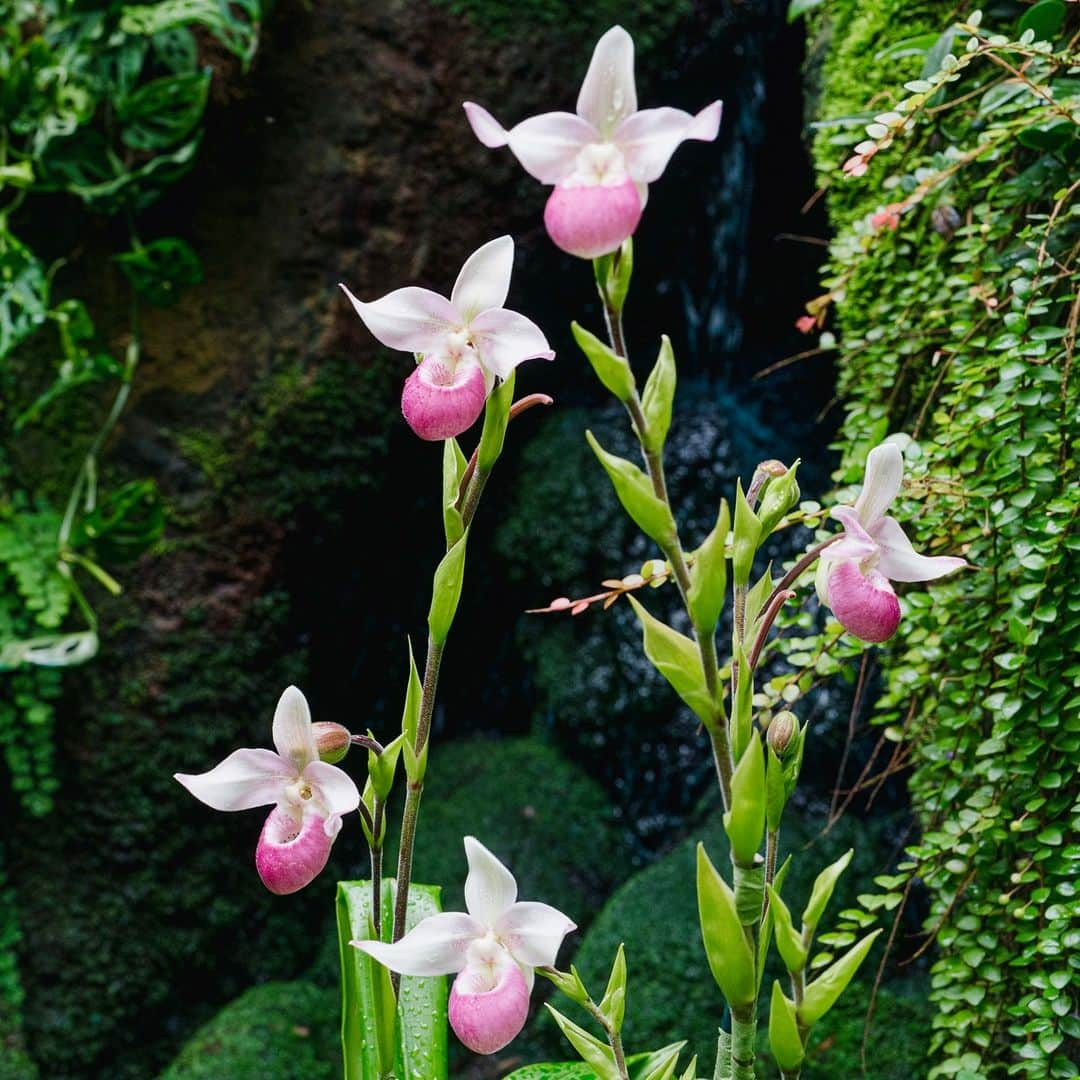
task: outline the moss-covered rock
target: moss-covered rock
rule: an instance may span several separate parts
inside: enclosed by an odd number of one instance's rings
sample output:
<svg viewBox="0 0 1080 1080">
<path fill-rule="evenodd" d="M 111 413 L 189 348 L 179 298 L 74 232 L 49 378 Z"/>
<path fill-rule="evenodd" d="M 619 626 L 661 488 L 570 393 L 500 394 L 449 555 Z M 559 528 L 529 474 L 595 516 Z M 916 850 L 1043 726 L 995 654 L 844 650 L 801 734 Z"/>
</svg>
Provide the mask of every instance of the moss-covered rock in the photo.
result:
<svg viewBox="0 0 1080 1080">
<path fill-rule="evenodd" d="M 161 1074 L 160 1080 L 329 1080 L 337 1080 L 341 1073 L 339 1004 L 336 992 L 301 981 L 268 983 L 252 988 L 224 1008 L 189 1039 L 174 1062 Z"/>
<path fill-rule="evenodd" d="M 727 842 L 718 818 L 712 818 L 700 832 L 630 880 L 610 899 L 586 936 L 574 961 L 594 996 L 601 994 L 619 942 L 626 942 L 629 988 L 624 1040 L 630 1051 L 654 1049 L 680 1038 L 688 1039 L 687 1053 L 697 1053 L 702 1063 L 714 1061 L 717 1026 L 723 1018 L 722 1000 L 711 975 L 699 937 L 695 881 L 695 846 L 700 836 L 718 866 L 727 865 Z M 880 823 L 871 825 L 846 817 L 822 839 L 791 813 L 792 822 L 783 833 L 782 854 L 795 853 L 782 893 L 800 911 L 817 872 L 853 845 L 856 857 L 838 886 L 829 908 L 832 915 L 854 902 L 855 895 L 881 866 L 881 851 L 887 834 Z M 889 1050 L 875 1057 L 871 1075 L 880 1080 L 916 1075 L 923 1058 L 927 1012 L 917 1008 L 919 1001 L 890 991 L 888 1001 L 879 1003 L 871 1036 L 872 1046 L 887 1035 Z M 813 1069 L 806 1076 L 826 1077 L 857 1075 L 863 1016 L 869 999 L 867 984 L 860 984 L 815 1028 L 811 1054 Z M 566 1055 L 549 1020 L 538 1018 L 533 1036 L 550 1053 Z M 766 971 L 765 988 L 782 972 Z"/>
</svg>

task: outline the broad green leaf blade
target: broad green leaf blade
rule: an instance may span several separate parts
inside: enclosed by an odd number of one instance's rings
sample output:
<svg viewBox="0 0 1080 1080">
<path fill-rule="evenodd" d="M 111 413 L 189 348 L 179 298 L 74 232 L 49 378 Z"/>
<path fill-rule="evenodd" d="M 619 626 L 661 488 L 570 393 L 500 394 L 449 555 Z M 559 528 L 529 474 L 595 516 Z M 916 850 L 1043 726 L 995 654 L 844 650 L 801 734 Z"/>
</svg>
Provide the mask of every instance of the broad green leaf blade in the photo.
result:
<svg viewBox="0 0 1080 1080">
<path fill-rule="evenodd" d="M 365 880 L 338 883 L 337 910 L 343 993 L 342 1037 L 346 1080 L 376 1080 L 391 1073 L 389 1069 L 380 1070 L 378 1057 L 380 999 L 390 987 L 383 967 L 349 944 L 349 940 L 370 938 L 371 884 Z M 398 1036 L 392 1075 L 398 1080 L 447 1080 L 447 987 L 445 977 L 404 977 L 401 983 L 401 1003 L 398 1010 Z M 406 926 L 409 930 L 421 920 L 441 911 L 440 887 L 411 885 Z M 382 923 L 387 937 L 392 920 L 394 879 L 382 882 Z"/>
<path fill-rule="evenodd" d="M 596 1074 L 586 1063 L 580 1062 L 540 1063 L 526 1066 L 507 1075 L 503 1080 L 596 1080 Z M 660 1063 L 679 1051 L 685 1043 L 677 1043 L 652 1053 L 644 1053 L 630 1056 L 627 1061 L 630 1080 L 641 1080 Z"/>
</svg>

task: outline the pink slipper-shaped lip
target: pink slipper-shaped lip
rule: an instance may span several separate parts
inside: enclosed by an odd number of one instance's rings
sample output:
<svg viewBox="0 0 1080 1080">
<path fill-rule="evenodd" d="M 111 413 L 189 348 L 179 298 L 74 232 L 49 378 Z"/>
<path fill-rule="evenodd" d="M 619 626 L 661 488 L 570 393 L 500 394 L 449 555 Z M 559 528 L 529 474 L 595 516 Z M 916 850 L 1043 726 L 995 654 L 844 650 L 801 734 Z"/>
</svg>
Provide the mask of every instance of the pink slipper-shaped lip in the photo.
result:
<svg viewBox="0 0 1080 1080">
<path fill-rule="evenodd" d="M 487 393 L 487 388 L 482 367 L 474 361 L 465 360 L 454 364 L 435 357 L 426 357 L 416 368 L 404 385 L 401 404 L 402 412 L 408 424 L 420 438 L 433 441 L 455 437 L 470 428 L 483 410 Z"/>
<path fill-rule="evenodd" d="M 256 850 L 256 865 L 259 875 L 267 889 L 278 895 L 291 894 L 307 886 L 325 868 L 334 838 L 327 835 L 324 822 L 317 814 L 307 813 L 302 823 L 298 822 L 290 815 L 275 807 L 266 819 Z"/>
<path fill-rule="evenodd" d="M 837 619 L 848 632 L 868 643 L 882 643 L 896 632 L 901 616 L 899 601 L 887 578 L 874 569 L 864 574 L 853 561 L 841 561 L 830 572 L 828 578 L 828 603 Z"/>
<path fill-rule="evenodd" d="M 564 251 L 578 257 L 590 259 L 615 251 L 635 231 L 642 215 L 641 197 L 634 182 L 628 179 L 621 184 L 609 185 L 602 184 L 571 186 L 562 184 L 555 186 L 547 202 L 544 213 L 545 226 L 553 242 Z"/>
<path fill-rule="evenodd" d="M 527 1018 L 529 1005 L 529 991 L 520 967 L 509 959 L 500 967 L 493 987 L 488 971 L 466 968 L 455 979 L 449 998 L 448 1012 L 450 1023 L 460 1042 L 478 1054 L 492 1054 L 509 1044 L 521 1031 Z"/>
</svg>

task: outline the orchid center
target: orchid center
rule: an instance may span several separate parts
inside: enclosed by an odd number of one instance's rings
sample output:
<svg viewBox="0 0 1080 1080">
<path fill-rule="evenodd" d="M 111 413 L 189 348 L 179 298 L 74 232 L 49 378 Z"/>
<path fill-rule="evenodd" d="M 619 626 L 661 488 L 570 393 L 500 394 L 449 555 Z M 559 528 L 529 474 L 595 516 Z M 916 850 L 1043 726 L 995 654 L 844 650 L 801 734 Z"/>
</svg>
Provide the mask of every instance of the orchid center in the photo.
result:
<svg viewBox="0 0 1080 1080">
<path fill-rule="evenodd" d="M 313 793 L 309 784 L 301 778 L 299 778 L 285 789 L 285 796 L 288 801 L 295 805 L 301 805 L 313 797 Z"/>
<path fill-rule="evenodd" d="M 468 947 L 466 967 L 472 978 L 473 985 L 482 992 L 492 989 L 498 984 L 500 973 L 508 962 L 514 962 L 507 949 L 493 932 L 489 931 L 484 937 L 473 941 Z"/>
<path fill-rule="evenodd" d="M 609 142 L 587 144 L 577 155 L 574 173 L 565 183 L 569 186 L 617 186 L 627 182 L 628 172 L 624 156 L 617 146 Z"/>
</svg>

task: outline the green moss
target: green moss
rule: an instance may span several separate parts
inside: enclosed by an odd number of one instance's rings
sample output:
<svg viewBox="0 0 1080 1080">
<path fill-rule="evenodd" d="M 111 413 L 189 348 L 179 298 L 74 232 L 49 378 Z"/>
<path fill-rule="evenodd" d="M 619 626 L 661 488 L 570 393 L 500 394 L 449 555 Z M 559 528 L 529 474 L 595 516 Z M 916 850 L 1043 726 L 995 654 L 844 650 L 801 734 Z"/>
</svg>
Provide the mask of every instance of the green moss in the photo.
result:
<svg viewBox="0 0 1080 1080">
<path fill-rule="evenodd" d="M 714 1061 L 717 1028 L 723 1016 L 722 1000 L 709 971 L 699 936 L 695 886 L 695 835 L 630 880 L 609 900 L 586 936 L 574 961 L 594 996 L 601 994 L 619 942 L 626 942 L 629 988 L 624 1040 L 631 1052 L 655 1049 L 676 1039 L 688 1039 L 687 1053 L 697 1053 L 702 1063 Z M 880 823 L 868 825 L 847 816 L 826 837 L 817 839 L 814 829 L 791 810 L 781 851 L 795 853 L 783 892 L 793 907 L 802 908 L 817 872 L 852 845 L 857 854 L 838 887 L 829 909 L 832 915 L 854 902 L 855 895 L 880 866 L 886 831 Z M 851 1047 L 861 1045 L 861 1021 L 868 999 L 865 987 L 848 992 L 844 1008 L 830 1013 L 815 1030 L 813 1039 L 815 1071 L 807 1076 L 859 1075 L 851 1060 Z M 876 1080 L 914 1075 L 924 1056 L 926 1012 L 902 1030 L 893 1060 L 889 1060 L 888 1071 L 873 1071 Z M 717 818 L 713 817 L 699 834 L 717 865 L 727 865 L 726 838 Z M 541 1018 L 534 1035 L 549 1053 L 565 1055 L 549 1021 Z M 873 1036 L 898 1022 L 888 1007 L 879 1007 Z M 770 969 L 765 977 L 766 990 L 782 972 Z"/>
<path fill-rule="evenodd" d="M 160 1080 L 233 1080 L 334 1080 L 341 1075 L 338 993 L 300 981 L 268 983 L 251 989 L 219 1012 L 188 1041 L 174 1062 L 161 1075 Z"/>
</svg>

